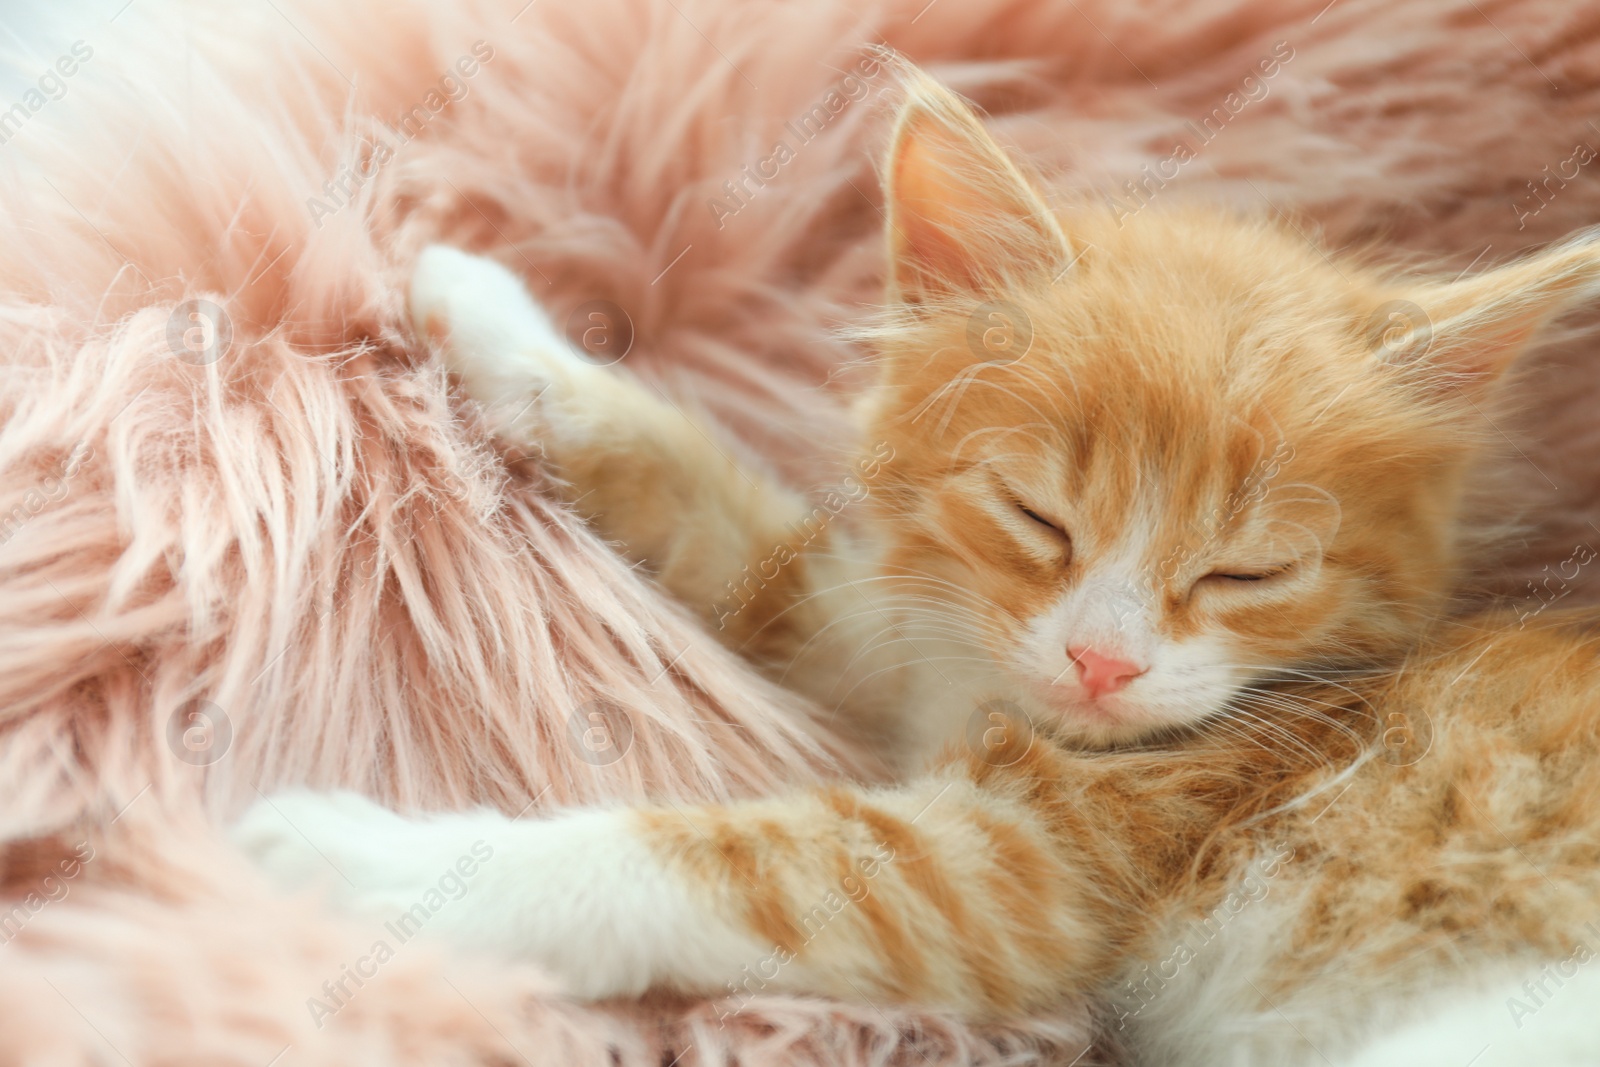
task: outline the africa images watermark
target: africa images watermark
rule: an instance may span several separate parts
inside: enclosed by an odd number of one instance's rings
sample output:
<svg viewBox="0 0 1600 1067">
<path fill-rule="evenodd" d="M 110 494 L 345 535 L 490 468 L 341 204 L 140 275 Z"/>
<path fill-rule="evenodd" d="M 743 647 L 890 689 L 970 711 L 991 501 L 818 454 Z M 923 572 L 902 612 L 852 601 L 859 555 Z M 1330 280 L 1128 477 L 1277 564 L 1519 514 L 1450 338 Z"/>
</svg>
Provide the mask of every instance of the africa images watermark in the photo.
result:
<svg viewBox="0 0 1600 1067">
<path fill-rule="evenodd" d="M 779 176 L 783 168 L 797 157 L 797 150 L 812 142 L 852 103 L 865 99 L 870 93 L 869 82 L 880 75 L 894 55 L 894 50 L 882 44 L 871 44 L 866 53 L 810 109 L 785 124 L 784 130 L 795 142 L 791 145 L 788 137 L 777 140 L 767 156 L 741 168 L 737 177 L 722 183 L 726 198 L 712 197 L 706 201 L 719 230 L 726 226 L 726 220 L 742 211 L 760 190 Z"/>
<path fill-rule="evenodd" d="M 1572 589 L 1572 583 L 1579 575 L 1581 569 L 1596 558 L 1596 551 L 1586 543 L 1580 543 L 1567 558 L 1557 565 L 1557 572 L 1552 575 L 1550 564 L 1543 567 L 1544 577 L 1537 587 L 1532 580 L 1528 581 L 1529 598 L 1536 602 L 1536 606 L 1518 611 L 1519 627 L 1525 627 L 1527 622 L 1570 593 Z"/>
<path fill-rule="evenodd" d="M 81 441 L 64 457 L 51 467 L 49 472 L 38 485 L 26 492 L 20 501 L 8 510 L 0 513 L 0 545 L 8 543 L 26 523 L 52 504 L 60 502 L 69 494 L 73 477 L 94 454 L 93 447 Z"/>
<path fill-rule="evenodd" d="M 1127 197 L 1110 197 L 1119 227 L 1150 203 L 1161 190 L 1178 177 L 1182 168 L 1199 156 L 1201 150 L 1220 135 L 1224 128 L 1253 103 L 1259 103 L 1270 94 L 1270 83 L 1297 54 L 1286 40 L 1275 43 L 1269 54 L 1257 62 L 1236 88 L 1225 96 L 1221 104 L 1202 117 L 1198 125 L 1192 120 L 1184 122 L 1195 141 L 1178 140 L 1169 154 L 1154 164 L 1145 164 L 1140 168 L 1141 178 L 1125 180 L 1123 190 Z"/>
<path fill-rule="evenodd" d="M 0 114 L 0 145 L 4 145 L 17 135 L 28 121 L 51 102 L 59 100 L 67 94 L 66 79 L 71 78 L 94 54 L 93 48 L 81 39 L 71 45 L 67 53 L 60 56 L 36 81 L 36 85 L 23 93 L 21 100 Z"/>
<path fill-rule="evenodd" d="M 468 851 L 442 872 L 433 887 L 426 890 L 418 901 L 394 919 L 384 923 L 384 929 L 395 941 L 379 937 L 366 953 L 350 964 L 343 964 L 338 975 L 325 981 L 322 986 L 323 997 L 307 997 L 306 1006 L 316 1027 L 320 1030 L 327 1020 L 348 1005 L 354 996 L 350 983 L 358 990 L 379 974 L 379 969 L 396 955 L 397 948 L 412 940 L 430 920 L 450 902 L 461 900 L 469 890 L 468 882 L 493 855 L 493 847 L 481 839 L 471 845 Z"/>
<path fill-rule="evenodd" d="M 737 576 L 726 581 L 727 593 L 711 607 L 719 630 L 750 603 L 772 582 L 776 580 L 782 569 L 796 559 L 823 534 L 833 520 L 849 505 L 865 499 L 869 493 L 869 484 L 887 462 L 894 457 L 895 451 L 888 442 L 879 442 L 868 456 L 861 457 L 855 463 L 853 473 L 846 475 L 838 488 L 825 494 L 821 501 L 800 521 L 791 525 L 791 538 L 773 548 L 766 557 L 754 564 L 746 564 Z"/>
<path fill-rule="evenodd" d="M 363 144 L 363 150 L 354 164 L 342 164 L 322 188 L 326 200 L 315 197 L 307 198 L 306 207 L 319 230 L 325 218 L 334 215 L 354 200 L 355 194 L 395 157 L 399 149 L 417 137 L 433 119 L 451 104 L 465 99 L 470 93 L 469 81 L 495 56 L 494 48 L 482 39 L 472 45 L 470 54 L 462 56 L 440 76 L 437 87 L 429 90 L 423 99 L 385 128 L 389 137 L 377 136 Z"/>
<path fill-rule="evenodd" d="M 1537 181 L 1531 179 L 1526 182 L 1529 192 L 1513 202 L 1512 206 L 1518 221 L 1518 231 L 1526 228 L 1527 220 L 1538 215 L 1568 183 L 1577 179 L 1580 175 L 1581 169 L 1596 158 L 1596 150 L 1586 142 L 1575 145 L 1569 157 L 1556 164 L 1554 172 L 1548 163 L 1542 170 L 1543 177 Z"/>
<path fill-rule="evenodd" d="M 7 944 L 19 935 L 32 919 L 48 905 L 64 900 L 70 892 L 70 882 L 81 874 L 84 867 L 95 858 L 94 848 L 85 840 L 74 846 L 72 855 L 58 862 L 49 874 L 44 875 L 38 888 L 27 893 L 6 912 L 0 912 L 0 945 Z"/>
<path fill-rule="evenodd" d="M 1596 953 L 1589 940 L 1579 939 L 1568 957 L 1554 964 L 1544 965 L 1535 978 L 1525 981 L 1521 986 L 1526 999 L 1513 996 L 1507 998 L 1507 1008 L 1517 1029 L 1522 1029 L 1523 1019 L 1537 1014 L 1565 985 L 1565 981 L 1575 978 L 1579 969 L 1595 959 Z M 1593 921 L 1585 923 L 1585 928 L 1596 944 L 1600 944 L 1600 930 Z"/>
</svg>

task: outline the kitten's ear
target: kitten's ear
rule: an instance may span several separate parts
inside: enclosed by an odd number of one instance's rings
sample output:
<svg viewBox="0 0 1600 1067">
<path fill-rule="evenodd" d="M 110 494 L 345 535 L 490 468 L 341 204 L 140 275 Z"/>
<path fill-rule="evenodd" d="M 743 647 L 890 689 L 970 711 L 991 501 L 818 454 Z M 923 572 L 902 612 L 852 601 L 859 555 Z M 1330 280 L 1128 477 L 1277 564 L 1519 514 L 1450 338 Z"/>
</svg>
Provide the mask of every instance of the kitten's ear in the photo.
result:
<svg viewBox="0 0 1600 1067">
<path fill-rule="evenodd" d="M 907 96 L 899 114 L 885 175 L 892 271 L 890 299 L 924 304 L 958 292 L 975 292 L 1027 274 L 1046 272 L 1052 277 L 1070 262 L 1070 245 L 1053 214 L 1023 172 L 991 138 L 965 102 L 914 68 L 905 74 Z"/>
<path fill-rule="evenodd" d="M 1434 285 L 1412 293 L 1416 302 L 1394 301 L 1384 307 L 1391 313 L 1373 320 L 1373 339 L 1386 359 L 1399 363 L 1420 358 L 1428 368 L 1469 387 L 1485 388 L 1501 377 L 1540 328 L 1571 304 L 1600 288 L 1600 234 L 1589 234 L 1523 260 L 1466 279 Z"/>
</svg>

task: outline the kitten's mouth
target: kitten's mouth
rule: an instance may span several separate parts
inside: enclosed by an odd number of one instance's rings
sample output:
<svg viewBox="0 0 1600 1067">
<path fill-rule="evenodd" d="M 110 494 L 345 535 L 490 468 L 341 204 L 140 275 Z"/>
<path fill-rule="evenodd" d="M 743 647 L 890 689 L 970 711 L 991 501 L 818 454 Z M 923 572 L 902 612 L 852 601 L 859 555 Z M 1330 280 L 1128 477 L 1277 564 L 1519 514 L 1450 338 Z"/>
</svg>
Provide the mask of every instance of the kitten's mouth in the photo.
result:
<svg viewBox="0 0 1600 1067">
<path fill-rule="evenodd" d="M 1049 708 L 1066 721 L 1099 730 L 1124 728 L 1128 726 L 1133 718 L 1125 701 L 1115 697 L 1091 697 L 1075 688 L 1052 684 L 1034 687 Z"/>
</svg>

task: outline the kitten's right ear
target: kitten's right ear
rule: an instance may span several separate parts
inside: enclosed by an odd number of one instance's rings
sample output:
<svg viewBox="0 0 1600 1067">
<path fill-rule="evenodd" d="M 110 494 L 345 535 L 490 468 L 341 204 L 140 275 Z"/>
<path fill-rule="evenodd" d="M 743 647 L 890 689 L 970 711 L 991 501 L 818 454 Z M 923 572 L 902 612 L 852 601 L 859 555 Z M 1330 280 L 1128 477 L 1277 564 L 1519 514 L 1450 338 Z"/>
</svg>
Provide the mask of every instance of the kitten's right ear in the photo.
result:
<svg viewBox="0 0 1600 1067">
<path fill-rule="evenodd" d="M 972 110 L 954 94 L 914 68 L 907 68 L 904 79 L 907 94 L 898 118 L 884 180 L 887 193 L 891 265 L 890 300 L 914 304 L 932 303 L 958 293 L 977 293 L 1027 275 L 1045 272 L 1052 278 L 1071 261 L 1070 245 L 1055 217 L 1027 177 L 987 133 Z"/>
<path fill-rule="evenodd" d="M 1415 301 L 1390 301 L 1408 310 L 1396 314 L 1398 326 L 1375 323 L 1380 351 L 1390 362 L 1418 361 L 1421 366 L 1443 376 L 1436 384 L 1481 391 L 1502 377 L 1543 325 L 1582 297 L 1600 290 L 1600 234 L 1590 232 L 1524 259 L 1474 276 L 1413 291 Z"/>
</svg>

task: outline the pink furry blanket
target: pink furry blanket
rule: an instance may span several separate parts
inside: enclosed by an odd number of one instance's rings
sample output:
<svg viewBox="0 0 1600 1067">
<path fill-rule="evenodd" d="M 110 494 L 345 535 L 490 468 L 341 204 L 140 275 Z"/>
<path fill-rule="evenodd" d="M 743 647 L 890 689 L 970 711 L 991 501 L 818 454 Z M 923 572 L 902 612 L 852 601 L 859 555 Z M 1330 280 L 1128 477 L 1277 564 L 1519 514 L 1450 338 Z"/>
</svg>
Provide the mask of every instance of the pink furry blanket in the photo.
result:
<svg viewBox="0 0 1600 1067">
<path fill-rule="evenodd" d="M 852 351 L 838 334 L 878 292 L 880 263 L 874 153 L 883 125 L 882 83 L 848 71 L 873 41 L 899 49 L 989 108 L 998 134 L 1068 186 L 1096 185 L 1126 202 L 1208 196 L 1321 227 L 1335 244 L 1375 241 L 1460 269 L 1488 264 L 1600 217 L 1600 188 L 1580 147 L 1600 143 L 1600 15 L 1562 0 L 894 0 L 846 7 L 730 0 L 280 1 L 240 7 L 143 0 L 54 50 L 17 61 L 31 86 L 1 118 L 5 236 L 0 248 L 0 842 L 0 1057 L 9 1062 L 717 1064 L 1072 1062 L 1089 1032 L 1082 1006 L 992 1032 L 902 1010 L 769 997 L 720 1022 L 716 1005 L 581 1006 L 560 999 L 537 973 L 407 944 L 373 965 L 374 929 L 270 893 L 217 832 L 258 791 L 302 783 L 360 789 L 408 809 L 490 804 L 515 812 L 624 797 L 730 797 L 843 770 L 849 758 L 817 712 L 759 680 L 496 455 L 403 325 L 402 286 L 416 249 L 434 239 L 497 253 L 577 335 L 597 307 L 622 328 L 629 367 L 706 406 L 797 479 L 823 481 Z M 1584 542 L 1596 545 L 1600 373 L 1580 333 L 1543 354 L 1524 427 L 1503 425 L 1531 524 L 1527 541 L 1488 578 L 1510 592 Z M 586 744 L 595 707 L 615 733 L 612 747 Z"/>
</svg>

